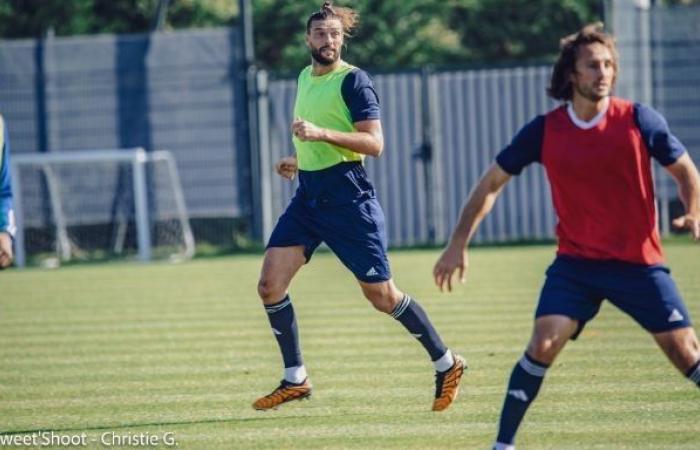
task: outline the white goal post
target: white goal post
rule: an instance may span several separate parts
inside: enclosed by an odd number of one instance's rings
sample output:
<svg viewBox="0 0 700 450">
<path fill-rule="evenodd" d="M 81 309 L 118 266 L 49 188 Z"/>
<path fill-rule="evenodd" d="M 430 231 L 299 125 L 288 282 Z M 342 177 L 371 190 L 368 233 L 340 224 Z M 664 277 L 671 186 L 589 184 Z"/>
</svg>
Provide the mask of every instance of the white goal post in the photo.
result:
<svg viewBox="0 0 700 450">
<path fill-rule="evenodd" d="M 150 261 L 153 255 L 152 229 L 155 221 L 148 201 L 154 194 L 149 191 L 149 183 L 155 183 L 149 175 L 157 167 L 165 176 L 168 186 L 157 188 L 168 195 L 168 220 L 178 225 L 175 239 L 178 258 L 190 258 L 194 255 L 195 247 L 177 167 L 170 152 L 165 150 L 146 152 L 142 147 L 132 149 L 72 151 L 26 154 L 16 154 L 11 158 L 14 205 L 17 227 L 15 242 L 17 266 L 24 267 L 27 263 L 26 232 L 29 220 L 23 190 L 34 181 L 34 200 L 47 205 L 52 229 L 51 246 L 56 253 L 55 261 L 67 261 L 71 259 L 72 245 L 68 231 L 72 217 L 66 210 L 66 202 L 71 200 L 71 193 L 63 194 L 63 187 L 67 184 L 76 185 L 75 197 L 77 202 L 93 199 L 105 194 L 106 188 L 100 187 L 100 180 L 109 178 L 99 172 L 100 168 L 111 174 L 128 172 L 126 184 L 130 184 L 130 192 L 125 193 L 129 198 L 129 214 L 133 214 L 133 223 L 138 259 L 142 261 Z M 127 225 L 123 225 L 121 233 L 121 244 L 117 245 L 121 250 Z M 92 184 L 82 182 L 81 177 L 90 178 Z M 71 209 L 89 207 L 84 205 L 74 204 Z M 100 204 L 101 209 L 108 208 Z"/>
</svg>

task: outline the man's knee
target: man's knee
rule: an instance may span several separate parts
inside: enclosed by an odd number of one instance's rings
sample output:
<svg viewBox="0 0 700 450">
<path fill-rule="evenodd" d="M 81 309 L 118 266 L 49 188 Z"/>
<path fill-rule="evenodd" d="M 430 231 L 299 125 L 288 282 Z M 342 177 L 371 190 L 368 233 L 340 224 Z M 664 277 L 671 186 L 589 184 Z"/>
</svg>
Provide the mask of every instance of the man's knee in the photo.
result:
<svg viewBox="0 0 700 450">
<path fill-rule="evenodd" d="M 387 314 L 391 314 L 401 299 L 401 294 L 389 286 L 379 285 L 371 288 L 363 287 L 363 295 L 369 300 L 373 307 L 379 311 Z"/>
<path fill-rule="evenodd" d="M 694 331 L 690 328 L 685 328 L 668 332 L 655 334 L 655 338 L 672 363 L 682 372 L 687 371 L 700 360 L 700 345 Z"/>
<path fill-rule="evenodd" d="M 535 360 L 545 364 L 551 364 L 566 344 L 569 339 L 576 331 L 578 323 L 572 319 L 561 316 L 552 316 L 538 319 L 536 323 L 534 332 L 527 349 L 527 353 Z"/>
<path fill-rule="evenodd" d="M 262 301 L 267 304 L 281 300 L 284 296 L 286 292 L 287 286 L 269 277 L 264 276 L 260 278 L 258 285 L 258 294 Z"/>
<path fill-rule="evenodd" d="M 535 336 L 530 342 L 528 346 L 527 352 L 534 360 L 547 364 L 551 364 L 565 344 L 566 341 L 562 342 L 561 338 L 549 336 Z"/>
<path fill-rule="evenodd" d="M 395 308 L 395 304 L 392 300 L 390 296 L 385 293 L 377 292 L 365 292 L 364 295 L 370 302 L 375 309 L 379 311 L 387 314 L 391 314 Z"/>
<path fill-rule="evenodd" d="M 667 354 L 670 360 L 683 372 L 688 369 L 698 361 L 697 349 L 694 349 L 687 341 L 679 344 L 670 346 L 667 350 Z"/>
</svg>

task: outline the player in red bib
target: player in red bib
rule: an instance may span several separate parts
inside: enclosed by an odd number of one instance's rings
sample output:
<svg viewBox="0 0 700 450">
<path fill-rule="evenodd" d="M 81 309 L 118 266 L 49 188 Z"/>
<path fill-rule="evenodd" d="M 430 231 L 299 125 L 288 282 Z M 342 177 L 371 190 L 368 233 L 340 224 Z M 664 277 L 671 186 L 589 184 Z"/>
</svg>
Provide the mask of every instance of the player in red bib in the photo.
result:
<svg viewBox="0 0 700 450">
<path fill-rule="evenodd" d="M 558 238 L 557 257 L 548 270 L 535 316 L 534 331 L 525 353 L 515 366 L 509 381 L 494 450 L 512 450 L 517 429 L 531 402 L 535 399 L 547 370 L 569 339 L 575 339 L 586 323 L 596 315 L 603 300 L 608 300 L 630 316 L 649 332 L 674 365 L 693 382 L 700 386 L 700 345 L 691 324 L 688 312 L 664 262 L 657 224 L 651 158 L 656 159 L 676 180 L 687 213 L 673 221 L 675 227 L 689 229 L 695 241 L 700 239 L 700 175 L 682 144 L 671 134 L 664 118 L 651 108 L 611 96 L 617 73 L 618 56 L 613 38 L 595 23 L 563 39 L 559 59 L 555 64 L 548 93 L 565 104 L 525 125 L 485 173 L 467 201 L 448 245 L 434 267 L 435 283 L 451 291 L 452 276 L 457 272 L 462 280 L 467 264 L 466 248 L 480 221 L 487 215 L 505 184 L 530 163 L 538 162 L 544 165 L 551 187 L 553 201 L 559 220 L 556 230 Z"/>
</svg>

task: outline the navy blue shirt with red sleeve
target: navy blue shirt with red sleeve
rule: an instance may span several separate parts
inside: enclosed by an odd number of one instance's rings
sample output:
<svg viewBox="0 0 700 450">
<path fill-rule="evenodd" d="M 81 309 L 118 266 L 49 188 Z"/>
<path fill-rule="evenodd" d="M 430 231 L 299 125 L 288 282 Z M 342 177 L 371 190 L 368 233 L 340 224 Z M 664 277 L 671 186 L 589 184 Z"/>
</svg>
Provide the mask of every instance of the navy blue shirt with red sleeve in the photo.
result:
<svg viewBox="0 0 700 450">
<path fill-rule="evenodd" d="M 677 138 L 672 135 L 664 118 L 650 107 L 611 97 L 608 109 L 597 123 L 589 128 L 582 128 L 575 123 L 565 105 L 536 118 L 522 128 L 510 144 L 497 155 L 496 161 L 503 170 L 512 175 L 518 175 L 529 164 L 539 162 L 544 166 L 551 186 L 553 201 L 558 216 L 557 233 L 559 244 L 558 254 L 597 260 L 611 260 L 650 265 L 664 262 L 658 230 L 653 181 L 650 161 L 652 157 L 665 166 L 674 163 L 686 150 Z"/>
</svg>

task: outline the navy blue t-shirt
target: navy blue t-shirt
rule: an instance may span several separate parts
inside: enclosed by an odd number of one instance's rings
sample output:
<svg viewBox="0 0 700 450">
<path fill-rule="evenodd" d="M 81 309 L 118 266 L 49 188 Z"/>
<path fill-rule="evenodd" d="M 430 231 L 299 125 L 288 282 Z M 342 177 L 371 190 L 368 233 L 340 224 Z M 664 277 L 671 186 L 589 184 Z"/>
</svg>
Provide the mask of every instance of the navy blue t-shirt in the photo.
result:
<svg viewBox="0 0 700 450">
<path fill-rule="evenodd" d="M 344 79 L 341 86 L 341 94 L 347 106 L 350 111 L 353 122 L 357 122 L 365 120 L 378 120 L 380 116 L 379 100 L 370 77 L 365 71 L 355 68 L 348 73 Z"/>
</svg>

